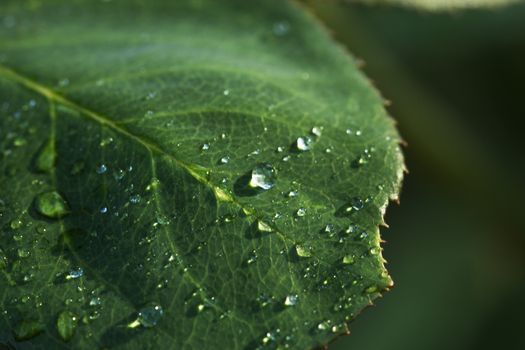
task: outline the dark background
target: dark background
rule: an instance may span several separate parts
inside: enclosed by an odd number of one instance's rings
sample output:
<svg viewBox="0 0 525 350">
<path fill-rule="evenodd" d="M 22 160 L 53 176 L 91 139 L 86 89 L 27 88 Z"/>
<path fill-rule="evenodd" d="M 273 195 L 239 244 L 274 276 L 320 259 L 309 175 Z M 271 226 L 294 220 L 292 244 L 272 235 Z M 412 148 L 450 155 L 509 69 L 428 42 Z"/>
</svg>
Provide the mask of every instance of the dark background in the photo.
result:
<svg viewBox="0 0 525 350">
<path fill-rule="evenodd" d="M 400 205 L 391 204 L 386 218 L 391 228 L 382 230 L 386 260 L 397 286 L 351 324 L 351 335 L 337 340 L 329 347 L 334 350 L 353 349 L 366 350 L 426 349 L 525 349 L 525 233 L 523 216 L 525 166 L 525 4 L 498 9 L 432 13 L 392 7 L 370 7 L 346 3 L 340 0 L 306 0 L 311 10 L 330 30 L 335 38 L 366 63 L 363 69 L 386 98 L 392 101 L 389 111 L 398 122 L 399 129 L 408 146 L 404 150 L 409 171 L 404 183 Z"/>
</svg>

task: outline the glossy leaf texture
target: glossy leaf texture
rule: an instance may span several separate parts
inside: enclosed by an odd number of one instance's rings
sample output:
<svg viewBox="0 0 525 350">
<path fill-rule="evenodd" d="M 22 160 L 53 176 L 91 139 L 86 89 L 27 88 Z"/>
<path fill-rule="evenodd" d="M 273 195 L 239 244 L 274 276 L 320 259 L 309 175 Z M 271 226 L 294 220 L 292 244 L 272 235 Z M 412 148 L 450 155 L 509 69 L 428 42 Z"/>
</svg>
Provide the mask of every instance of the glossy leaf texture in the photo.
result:
<svg viewBox="0 0 525 350">
<path fill-rule="evenodd" d="M 361 2 L 374 5 L 385 5 L 383 4 L 409 7 L 413 7 L 425 10 L 436 11 L 443 11 L 480 8 L 494 8 L 521 2 L 524 0 L 345 0 L 349 2 Z"/>
<path fill-rule="evenodd" d="M 379 229 L 388 200 L 397 198 L 403 169 L 398 135 L 383 106 L 383 99 L 359 71 L 352 59 L 300 6 L 281 1 L 248 2 L 244 1 L 25 1 L 1 2 L 0 55 L 0 228 L 0 296 L 1 300 L 0 341 L 3 347 L 43 348 L 200 349 L 315 348 L 348 331 L 347 323 L 391 285 L 381 253 Z"/>
</svg>

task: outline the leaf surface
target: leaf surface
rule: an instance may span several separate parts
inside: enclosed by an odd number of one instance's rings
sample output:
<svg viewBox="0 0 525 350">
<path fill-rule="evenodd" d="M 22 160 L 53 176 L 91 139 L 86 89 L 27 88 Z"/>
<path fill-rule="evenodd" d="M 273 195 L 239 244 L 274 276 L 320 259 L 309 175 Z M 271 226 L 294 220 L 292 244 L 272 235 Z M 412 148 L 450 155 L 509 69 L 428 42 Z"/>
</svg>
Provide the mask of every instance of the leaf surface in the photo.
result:
<svg viewBox="0 0 525 350">
<path fill-rule="evenodd" d="M 217 349 L 288 348 L 314 348 L 347 331 L 347 323 L 392 284 L 381 256 L 379 228 L 389 199 L 397 198 L 403 167 L 398 135 L 380 97 L 357 68 L 353 60 L 299 7 L 282 2 L 208 1 L 16 1 L 2 1 L 0 36 L 0 298 L 2 302 L 0 345 L 28 348 Z"/>
<path fill-rule="evenodd" d="M 349 2 L 361 2 L 374 5 L 379 5 L 386 4 L 403 6 L 408 7 L 416 7 L 421 9 L 433 11 L 456 10 L 474 8 L 494 8 L 521 2 L 524 0 L 346 0 Z"/>
</svg>

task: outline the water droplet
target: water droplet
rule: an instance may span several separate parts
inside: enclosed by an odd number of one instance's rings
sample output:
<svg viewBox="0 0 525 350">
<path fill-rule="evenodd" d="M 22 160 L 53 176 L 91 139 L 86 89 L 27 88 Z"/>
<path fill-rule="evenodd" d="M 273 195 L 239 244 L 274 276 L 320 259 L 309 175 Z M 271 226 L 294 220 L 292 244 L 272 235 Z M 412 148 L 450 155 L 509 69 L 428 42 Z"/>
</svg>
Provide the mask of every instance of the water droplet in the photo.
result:
<svg viewBox="0 0 525 350">
<path fill-rule="evenodd" d="M 23 225 L 23 223 L 21 219 L 15 219 L 11 221 L 10 224 L 11 229 L 15 230 L 19 228 Z"/>
<path fill-rule="evenodd" d="M 91 298 L 89 302 L 89 306 L 93 307 L 96 306 L 100 306 L 102 303 L 102 299 L 99 297 L 95 297 Z"/>
<path fill-rule="evenodd" d="M 297 256 L 302 257 L 311 257 L 312 255 L 311 249 L 308 246 L 308 248 L 302 245 L 296 245 L 295 248 Z"/>
<path fill-rule="evenodd" d="M 223 157 L 219 160 L 219 164 L 225 164 L 229 163 L 230 158 L 229 156 L 225 156 Z"/>
<path fill-rule="evenodd" d="M 331 321 L 330 320 L 326 320 L 321 322 L 317 325 L 317 329 L 321 331 L 324 331 L 329 329 L 331 325 Z"/>
<path fill-rule="evenodd" d="M 33 320 L 23 320 L 17 325 L 13 331 L 14 338 L 18 341 L 23 341 L 28 340 L 40 334 L 44 331 L 44 326 L 40 322 Z"/>
<path fill-rule="evenodd" d="M 38 195 L 35 199 L 35 208 L 38 213 L 48 218 L 54 219 L 58 219 L 63 217 L 70 213 L 69 206 L 65 199 L 56 191 L 50 191 Z"/>
<path fill-rule="evenodd" d="M 41 172 L 48 173 L 52 170 L 55 164 L 56 160 L 56 156 L 55 145 L 53 140 L 48 140 L 42 148 L 38 154 L 36 158 L 35 166 L 37 171 Z"/>
<path fill-rule="evenodd" d="M 141 199 L 141 196 L 139 194 L 135 194 L 130 197 L 130 201 L 132 204 L 136 204 L 140 203 Z"/>
<path fill-rule="evenodd" d="M 258 220 L 257 223 L 257 229 L 262 232 L 271 232 L 273 231 L 272 227 L 268 225 L 268 224 L 261 220 Z"/>
<path fill-rule="evenodd" d="M 230 93 L 229 89 L 225 89 L 223 92 L 224 97 L 225 96 L 228 96 Z"/>
<path fill-rule="evenodd" d="M 289 197 L 296 197 L 298 195 L 298 191 L 294 190 L 292 190 L 288 192 L 287 195 Z"/>
<path fill-rule="evenodd" d="M 163 308 L 159 305 L 151 305 L 153 306 L 148 306 L 141 309 L 138 314 L 137 320 L 131 323 L 128 327 L 134 328 L 140 325 L 146 328 L 150 328 L 156 326 L 159 321 L 163 315 Z"/>
<path fill-rule="evenodd" d="M 297 217 L 304 217 L 306 214 L 306 209 L 302 208 L 299 208 L 296 212 Z"/>
<path fill-rule="evenodd" d="M 201 150 L 205 151 L 209 149 L 210 145 L 208 143 L 204 143 L 201 147 Z"/>
<path fill-rule="evenodd" d="M 82 268 L 81 267 L 77 267 L 73 269 L 69 271 L 70 272 L 66 275 L 66 279 L 68 280 L 73 279 L 77 279 L 83 276 L 84 272 Z"/>
<path fill-rule="evenodd" d="M 355 261 L 355 260 L 354 256 L 350 255 L 345 255 L 342 260 L 343 264 L 345 264 L 349 265 L 354 263 Z"/>
<path fill-rule="evenodd" d="M 306 151 L 310 150 L 313 142 L 311 138 L 307 136 L 300 136 L 302 137 L 298 137 L 296 141 L 296 146 L 297 150 L 302 151 Z"/>
<path fill-rule="evenodd" d="M 107 169 L 107 166 L 104 164 L 100 164 L 96 169 L 97 174 L 102 174 L 106 173 Z"/>
<path fill-rule="evenodd" d="M 58 333 L 63 340 L 67 342 L 72 338 L 75 332 L 77 325 L 78 317 L 70 311 L 64 311 L 59 314 L 57 321 L 57 329 Z"/>
<path fill-rule="evenodd" d="M 369 252 L 371 255 L 375 255 L 379 254 L 380 249 L 375 247 L 372 247 L 369 251 Z"/>
<path fill-rule="evenodd" d="M 100 213 L 103 214 L 107 213 L 108 212 L 108 208 L 106 207 L 101 207 L 99 210 Z"/>
<path fill-rule="evenodd" d="M 322 129 L 324 128 L 315 126 L 311 129 L 311 132 L 313 135 L 318 137 L 321 136 L 322 132 Z"/>
<path fill-rule="evenodd" d="M 104 147 L 112 143 L 115 140 L 111 137 L 107 137 L 107 138 L 102 139 L 99 144 L 102 147 Z"/>
<path fill-rule="evenodd" d="M 259 164 L 252 170 L 251 177 L 249 182 L 249 186 L 253 188 L 258 188 L 264 190 L 268 190 L 275 186 L 275 169 L 269 164 Z"/>
<path fill-rule="evenodd" d="M 257 256 L 255 252 L 256 251 L 252 251 L 252 255 L 247 259 L 247 262 L 246 260 L 247 265 L 250 265 L 256 262 L 258 257 Z"/>
<path fill-rule="evenodd" d="M 351 213 L 356 212 L 360 210 L 364 207 L 364 201 L 359 198 L 355 197 L 351 199 L 350 204 L 347 205 L 345 209 L 346 214 L 347 213 Z"/>
<path fill-rule="evenodd" d="M 293 294 L 286 296 L 284 303 L 285 306 L 295 306 L 298 302 L 298 295 L 296 294 Z"/>
</svg>

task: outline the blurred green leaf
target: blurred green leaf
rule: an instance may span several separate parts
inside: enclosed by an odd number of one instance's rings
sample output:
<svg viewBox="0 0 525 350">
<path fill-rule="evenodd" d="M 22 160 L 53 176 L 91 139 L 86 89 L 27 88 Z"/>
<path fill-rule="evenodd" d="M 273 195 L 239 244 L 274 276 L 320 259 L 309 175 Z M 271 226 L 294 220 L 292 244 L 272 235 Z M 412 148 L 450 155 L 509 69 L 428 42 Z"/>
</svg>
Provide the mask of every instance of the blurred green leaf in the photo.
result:
<svg viewBox="0 0 525 350">
<path fill-rule="evenodd" d="M 381 5 L 385 4 L 392 5 L 410 7 L 415 7 L 421 9 L 432 11 L 452 10 L 474 8 L 488 8 L 499 7 L 519 2 L 523 0 L 345 0 L 349 2 L 361 2 L 373 5 Z"/>
</svg>

